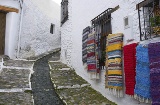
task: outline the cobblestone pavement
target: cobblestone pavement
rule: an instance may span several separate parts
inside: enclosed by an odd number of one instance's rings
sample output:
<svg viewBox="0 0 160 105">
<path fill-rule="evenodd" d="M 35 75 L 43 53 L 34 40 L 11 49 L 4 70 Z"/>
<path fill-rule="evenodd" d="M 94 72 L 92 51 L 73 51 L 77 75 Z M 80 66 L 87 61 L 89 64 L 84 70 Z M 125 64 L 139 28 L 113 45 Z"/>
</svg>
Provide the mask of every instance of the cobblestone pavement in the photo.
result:
<svg viewBox="0 0 160 105">
<path fill-rule="evenodd" d="M 50 78 L 49 71 L 48 59 L 51 58 L 49 59 L 54 59 L 54 55 L 55 56 L 59 53 L 52 53 L 54 54 L 50 54 L 40 59 L 35 62 L 33 70 L 34 70 L 34 72 L 31 78 L 32 88 L 34 100 L 35 105 L 63 105 L 63 103 L 61 99 L 60 99 L 55 91 Z"/>
<path fill-rule="evenodd" d="M 54 53 L 56 52 L 49 54 L 44 57 L 36 58 L 37 62 L 22 60 L 7 60 L 1 65 L 2 69 L 0 71 L 0 105 L 34 105 L 32 104 L 39 105 L 65 105 L 63 104 L 72 105 L 117 105 L 104 97 L 98 92 L 93 89 L 90 84 L 81 77 L 80 76 L 76 74 L 75 70 L 62 63 L 59 61 L 60 53 Z M 30 74 L 33 73 L 32 75 Z M 31 82 L 30 80 L 31 77 Z"/>
<path fill-rule="evenodd" d="M 64 102 L 67 105 L 116 105 L 116 103 L 112 102 L 103 96 L 98 92 L 92 88 L 90 84 L 81 77 L 80 76 L 76 74 L 75 70 L 62 63 L 59 61 L 52 59 L 50 59 L 49 62 L 50 70 L 50 74 L 52 82 L 54 85 L 56 91 L 60 97 Z"/>
<path fill-rule="evenodd" d="M 30 79 L 32 69 L 33 65 L 34 62 L 30 61 L 18 60 L 12 60 L 10 59 L 3 62 L 1 63 L 4 64 L 0 66 L 2 66 L 2 69 L 0 71 L 0 105 L 33 105 L 33 99 L 31 90 Z"/>
</svg>

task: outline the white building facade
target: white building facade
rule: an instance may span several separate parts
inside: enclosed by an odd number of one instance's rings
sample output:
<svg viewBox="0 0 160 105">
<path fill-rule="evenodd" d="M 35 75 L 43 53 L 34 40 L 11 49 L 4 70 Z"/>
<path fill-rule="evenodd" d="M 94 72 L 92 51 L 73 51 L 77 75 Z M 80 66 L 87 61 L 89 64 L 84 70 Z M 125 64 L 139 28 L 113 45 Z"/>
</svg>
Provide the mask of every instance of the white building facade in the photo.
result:
<svg viewBox="0 0 160 105">
<path fill-rule="evenodd" d="M 61 29 L 61 59 L 62 61 L 75 69 L 77 73 L 90 83 L 94 89 L 98 91 L 110 100 L 117 103 L 119 105 L 148 105 L 145 103 L 139 103 L 138 101 L 131 97 L 126 95 L 125 94 L 123 98 L 118 98 L 114 96 L 109 94 L 108 90 L 105 87 L 105 70 L 101 70 L 100 73 L 100 79 L 98 80 L 91 80 L 87 71 L 82 61 L 82 30 L 88 26 L 91 26 L 91 20 L 97 16 L 108 8 L 113 8 L 119 5 L 119 9 L 118 9 L 112 13 L 111 14 L 112 20 L 111 18 L 112 33 L 123 33 L 124 35 L 124 45 L 128 44 L 127 40 L 134 40 L 130 43 L 139 42 L 140 42 L 139 22 L 138 17 L 138 12 L 136 9 L 136 5 L 141 2 L 143 1 L 141 0 L 99 0 L 101 1 L 95 0 L 80 0 L 82 1 L 76 0 L 68 0 L 68 19 L 62 24 Z M 125 27 L 124 21 L 126 17 L 127 18 L 128 18 L 129 27 Z"/>
<path fill-rule="evenodd" d="M 6 13 L 5 35 L 4 42 L 4 50 L 2 54 L 7 55 L 11 58 L 13 59 L 18 58 L 26 58 L 32 56 L 37 56 L 41 54 L 52 50 L 60 47 L 60 23 L 59 25 L 60 19 L 60 6 L 51 0 L 46 0 L 45 2 L 42 0 L 0 0 L 0 5 L 10 9 L 12 10 L 10 11 L 5 11 L 3 8 L 1 11 Z M 18 10 L 18 12 L 11 11 L 14 9 L 14 10 Z"/>
</svg>

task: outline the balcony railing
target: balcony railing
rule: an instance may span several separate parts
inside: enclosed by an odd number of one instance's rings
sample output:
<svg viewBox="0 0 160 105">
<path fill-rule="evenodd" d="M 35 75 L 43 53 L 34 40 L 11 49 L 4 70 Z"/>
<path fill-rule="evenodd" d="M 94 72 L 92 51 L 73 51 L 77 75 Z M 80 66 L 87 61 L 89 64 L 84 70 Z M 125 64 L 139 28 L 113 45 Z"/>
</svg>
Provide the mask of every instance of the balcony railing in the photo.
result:
<svg viewBox="0 0 160 105">
<path fill-rule="evenodd" d="M 145 0 L 141 2 L 142 3 L 137 4 L 136 8 L 138 9 L 139 26 L 140 34 L 140 39 L 141 41 L 151 39 L 157 37 L 159 37 L 160 35 L 160 0 Z"/>
</svg>

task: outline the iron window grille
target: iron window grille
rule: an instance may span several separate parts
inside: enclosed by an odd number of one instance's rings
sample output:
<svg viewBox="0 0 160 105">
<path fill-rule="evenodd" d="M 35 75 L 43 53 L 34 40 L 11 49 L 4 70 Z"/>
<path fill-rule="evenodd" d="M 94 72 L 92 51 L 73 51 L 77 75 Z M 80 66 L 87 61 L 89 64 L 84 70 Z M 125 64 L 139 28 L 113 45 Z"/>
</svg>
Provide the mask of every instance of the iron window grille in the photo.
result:
<svg viewBox="0 0 160 105">
<path fill-rule="evenodd" d="M 111 22 L 112 16 L 111 18 L 111 13 L 117 10 L 118 8 L 119 10 L 119 5 L 114 8 L 109 8 L 97 16 L 93 19 L 91 21 L 92 26 L 97 32 L 96 31 L 96 35 L 98 42 L 97 41 L 98 49 L 98 59 L 99 65 L 98 63 L 100 70 L 104 69 L 105 65 L 106 51 L 106 39 L 109 33 L 110 35 L 112 32 Z"/>
<path fill-rule="evenodd" d="M 141 41 L 151 39 L 157 37 L 159 37 L 160 35 L 160 0 L 145 0 L 143 1 L 138 4 L 137 3 L 136 9 L 138 9 L 138 15 L 139 23 L 140 39 Z"/>
<path fill-rule="evenodd" d="M 62 0 L 61 5 L 61 25 L 63 25 L 68 19 L 68 0 Z"/>
</svg>

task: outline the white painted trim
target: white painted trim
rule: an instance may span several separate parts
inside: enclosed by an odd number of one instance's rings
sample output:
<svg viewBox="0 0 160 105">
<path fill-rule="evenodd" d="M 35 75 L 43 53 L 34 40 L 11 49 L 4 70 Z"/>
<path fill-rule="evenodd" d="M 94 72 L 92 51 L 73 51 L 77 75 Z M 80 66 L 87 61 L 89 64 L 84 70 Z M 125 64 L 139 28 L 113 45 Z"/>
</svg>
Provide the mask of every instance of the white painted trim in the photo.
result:
<svg viewBox="0 0 160 105">
<path fill-rule="evenodd" d="M 13 88 L 11 89 L 0 89 L 0 92 L 24 92 L 26 90 L 31 90 L 31 88 Z"/>
<path fill-rule="evenodd" d="M 20 22 L 19 29 L 18 39 L 18 43 L 17 50 L 18 48 L 16 58 L 19 58 L 20 48 L 21 34 L 22 29 L 23 17 L 23 6 L 24 2 L 23 5 L 21 0 L 17 0 L 20 2 L 21 8 Z"/>
</svg>

